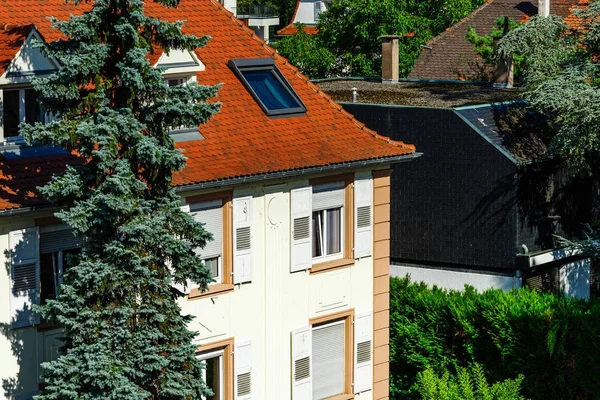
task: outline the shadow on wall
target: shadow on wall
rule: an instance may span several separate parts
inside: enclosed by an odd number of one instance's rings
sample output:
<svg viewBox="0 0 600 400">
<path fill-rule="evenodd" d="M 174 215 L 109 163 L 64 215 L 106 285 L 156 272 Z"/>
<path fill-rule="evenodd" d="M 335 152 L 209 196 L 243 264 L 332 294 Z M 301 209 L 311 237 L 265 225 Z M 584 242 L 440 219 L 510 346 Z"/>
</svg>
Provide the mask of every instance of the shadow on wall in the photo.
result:
<svg viewBox="0 0 600 400">
<path fill-rule="evenodd" d="M 6 323 L 0 323 L 0 333 L 10 345 L 13 360 L 5 358 L 3 368 L 7 373 L 2 379 L 1 385 L 5 397 L 11 399 L 27 399 L 38 391 L 38 354 L 37 331 L 34 326 L 39 317 L 32 311 L 32 305 L 38 302 L 39 294 L 39 270 L 37 264 L 37 230 L 32 234 L 27 234 L 16 236 L 10 235 L 9 240 L 15 238 L 14 243 L 8 243 L 13 251 L 5 250 L 5 268 L 7 275 L 11 277 L 10 282 L 9 300 L 10 322 Z M 16 369 L 10 370 L 12 363 L 16 363 Z"/>
</svg>

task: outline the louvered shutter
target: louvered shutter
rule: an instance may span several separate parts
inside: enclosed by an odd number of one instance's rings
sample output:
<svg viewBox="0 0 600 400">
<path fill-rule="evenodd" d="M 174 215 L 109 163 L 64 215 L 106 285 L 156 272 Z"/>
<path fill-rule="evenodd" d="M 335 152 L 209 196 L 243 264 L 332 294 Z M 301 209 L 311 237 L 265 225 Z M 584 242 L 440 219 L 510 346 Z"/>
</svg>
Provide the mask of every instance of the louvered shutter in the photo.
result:
<svg viewBox="0 0 600 400">
<path fill-rule="evenodd" d="M 71 229 L 64 229 L 50 232 L 44 232 L 40 233 L 40 254 L 45 254 L 54 252 L 74 249 L 82 247 L 82 240 L 74 235 Z"/>
<path fill-rule="evenodd" d="M 354 326 L 354 339 L 355 343 L 354 350 L 354 393 L 358 393 L 364 391 L 372 389 L 373 374 L 372 359 L 372 333 L 373 329 L 372 320 L 372 313 L 361 314 L 356 316 Z"/>
<path fill-rule="evenodd" d="M 197 249 L 202 259 L 205 259 L 220 256 L 223 250 L 222 240 L 223 234 L 223 208 L 222 210 L 223 201 L 219 198 L 218 200 L 203 202 L 190 205 L 190 211 L 194 216 L 195 220 L 204 224 L 204 229 L 212 234 L 213 240 L 207 242 L 207 243 L 203 249 Z"/>
<path fill-rule="evenodd" d="M 292 400 L 312 400 L 312 369 L 311 365 L 312 353 L 312 335 L 311 326 L 298 329 L 292 332 Z"/>
<path fill-rule="evenodd" d="M 234 248 L 234 258 L 233 271 L 235 284 L 247 282 L 251 282 L 253 273 L 252 268 L 252 196 L 237 198 L 233 200 L 234 230 L 233 246 Z"/>
<path fill-rule="evenodd" d="M 235 399 L 242 400 L 252 399 L 252 352 L 251 341 L 243 341 L 235 344 L 234 353 L 234 367 L 235 371 L 234 386 Z"/>
<path fill-rule="evenodd" d="M 290 272 L 302 271 L 311 268 L 312 262 L 311 234 L 312 232 L 312 187 L 305 187 L 291 190 L 291 257 Z"/>
<path fill-rule="evenodd" d="M 366 179 L 357 179 L 354 184 L 355 222 L 355 229 L 354 258 L 360 258 L 372 255 L 372 244 L 373 240 L 372 233 L 372 213 L 373 194 L 372 179 L 368 178 Z"/>
<path fill-rule="evenodd" d="M 34 227 L 10 232 L 9 237 L 9 242 L 11 262 L 11 324 L 12 328 L 17 328 L 24 327 L 39 323 L 39 315 L 31 310 L 33 305 L 39 303 L 40 281 L 39 236 L 39 231 L 38 227 Z"/>
</svg>

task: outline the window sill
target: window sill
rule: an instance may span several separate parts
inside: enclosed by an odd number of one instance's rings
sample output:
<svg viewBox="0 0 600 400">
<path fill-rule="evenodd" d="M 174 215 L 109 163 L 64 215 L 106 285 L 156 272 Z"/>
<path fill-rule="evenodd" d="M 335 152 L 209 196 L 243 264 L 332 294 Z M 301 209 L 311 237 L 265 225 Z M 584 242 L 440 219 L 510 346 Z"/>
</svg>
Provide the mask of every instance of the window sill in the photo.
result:
<svg viewBox="0 0 600 400">
<path fill-rule="evenodd" d="M 326 400 L 351 400 L 355 398 L 354 394 L 339 394 L 341 395 L 336 395 L 331 397 L 327 397 Z"/>
<path fill-rule="evenodd" d="M 207 292 L 202 292 L 197 289 L 192 289 L 188 296 L 188 300 L 194 300 L 204 298 L 217 296 L 234 290 L 234 284 L 225 284 L 221 283 L 219 284 L 214 284 L 209 286 Z"/>
<path fill-rule="evenodd" d="M 314 264 L 310 270 L 310 274 L 314 274 L 333 270 L 340 269 L 352 266 L 355 264 L 355 259 L 350 259 L 345 258 Z"/>
</svg>

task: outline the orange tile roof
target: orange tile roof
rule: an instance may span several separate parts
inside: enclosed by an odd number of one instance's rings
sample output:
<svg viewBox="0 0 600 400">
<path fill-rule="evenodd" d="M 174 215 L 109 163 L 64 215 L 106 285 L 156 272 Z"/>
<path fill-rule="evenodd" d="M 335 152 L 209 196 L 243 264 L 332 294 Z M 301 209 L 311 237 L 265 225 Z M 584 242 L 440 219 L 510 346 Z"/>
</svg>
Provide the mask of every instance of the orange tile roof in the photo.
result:
<svg viewBox="0 0 600 400">
<path fill-rule="evenodd" d="M 276 32 L 279 35 L 294 35 L 298 33 L 298 27 L 294 24 L 290 24 Z M 310 35 L 315 35 L 318 33 L 318 29 L 314 26 L 310 26 L 306 25 L 302 28 L 304 32 Z"/>
<path fill-rule="evenodd" d="M 196 35 L 208 35 L 212 37 L 207 46 L 196 51 L 207 70 L 197 73 L 198 84 L 223 84 L 215 100 L 222 102 L 222 110 L 199 129 L 205 139 L 177 143 L 188 159 L 186 168 L 175 175 L 173 184 L 180 186 L 262 174 L 406 155 L 415 152 L 414 146 L 390 140 L 367 128 L 346 112 L 316 85 L 312 83 L 284 58 L 280 56 L 251 30 L 214 0 L 182 0 L 177 9 L 167 9 L 155 3 L 147 3 L 147 13 L 170 21 L 185 20 L 183 32 Z M 306 106 L 306 115 L 284 118 L 269 118 L 226 64 L 230 59 L 272 57 L 285 77 L 290 83 Z M 26 193 L 35 193 L 35 187 L 44 183 L 52 173 L 60 171 L 70 156 L 56 156 L 22 160 L 1 160 L 2 177 L 4 184 L 0 191 L 0 209 L 13 208 L 31 203 L 25 199 Z M 14 24 L 34 24 L 47 41 L 61 36 L 50 27 L 47 15 L 66 20 L 71 13 L 83 11 L 61 0 L 14 0 L 0 2 L 0 21 L 10 21 Z M 0 55 L 13 51 L 4 41 L 0 41 Z M 27 163 L 40 163 L 39 172 L 32 175 Z M 155 62 L 160 55 L 160 50 L 150 58 Z"/>
</svg>

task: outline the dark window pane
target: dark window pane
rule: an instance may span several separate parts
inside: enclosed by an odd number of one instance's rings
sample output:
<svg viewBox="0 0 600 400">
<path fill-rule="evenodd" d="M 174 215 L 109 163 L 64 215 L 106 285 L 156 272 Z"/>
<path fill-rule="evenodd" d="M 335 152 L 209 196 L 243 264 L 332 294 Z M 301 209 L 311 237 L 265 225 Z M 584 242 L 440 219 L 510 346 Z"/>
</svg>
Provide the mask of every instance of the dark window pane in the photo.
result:
<svg viewBox="0 0 600 400">
<path fill-rule="evenodd" d="M 58 261 L 57 257 L 58 253 L 54 253 L 42 254 L 40 257 L 40 270 L 41 280 L 40 285 L 41 293 L 41 304 L 45 304 L 47 300 L 56 298 L 56 289 L 58 285 Z"/>
<path fill-rule="evenodd" d="M 206 367 L 206 383 L 213 393 L 213 396 L 209 396 L 206 400 L 216 400 L 221 398 L 220 394 L 221 392 L 220 366 L 220 357 L 215 357 L 210 359 L 206 360 L 205 369 Z"/>
<path fill-rule="evenodd" d="M 19 100 L 19 90 L 4 90 L 3 95 L 3 103 L 4 137 L 11 137 L 18 136 L 19 132 L 18 127 L 20 123 Z"/>
<path fill-rule="evenodd" d="M 327 210 L 326 219 L 327 217 L 327 232 L 326 236 L 327 240 L 327 255 L 335 254 L 341 252 L 341 208 Z"/>
<path fill-rule="evenodd" d="M 313 258 L 317 257 L 321 257 L 323 254 L 323 211 L 312 212 L 313 233 L 313 237 L 312 244 L 313 251 L 312 252 Z"/>
<path fill-rule="evenodd" d="M 260 99 L 264 105 L 269 110 L 278 110 L 301 107 L 300 105 L 286 89 L 280 81 L 275 76 L 271 70 L 262 70 L 258 71 L 242 71 L 243 75 L 252 89 Z"/>
<path fill-rule="evenodd" d="M 25 89 L 25 110 L 26 122 L 30 124 L 37 122 L 44 122 L 43 113 L 41 107 L 37 100 L 39 96 L 35 90 L 31 89 Z"/>
</svg>

